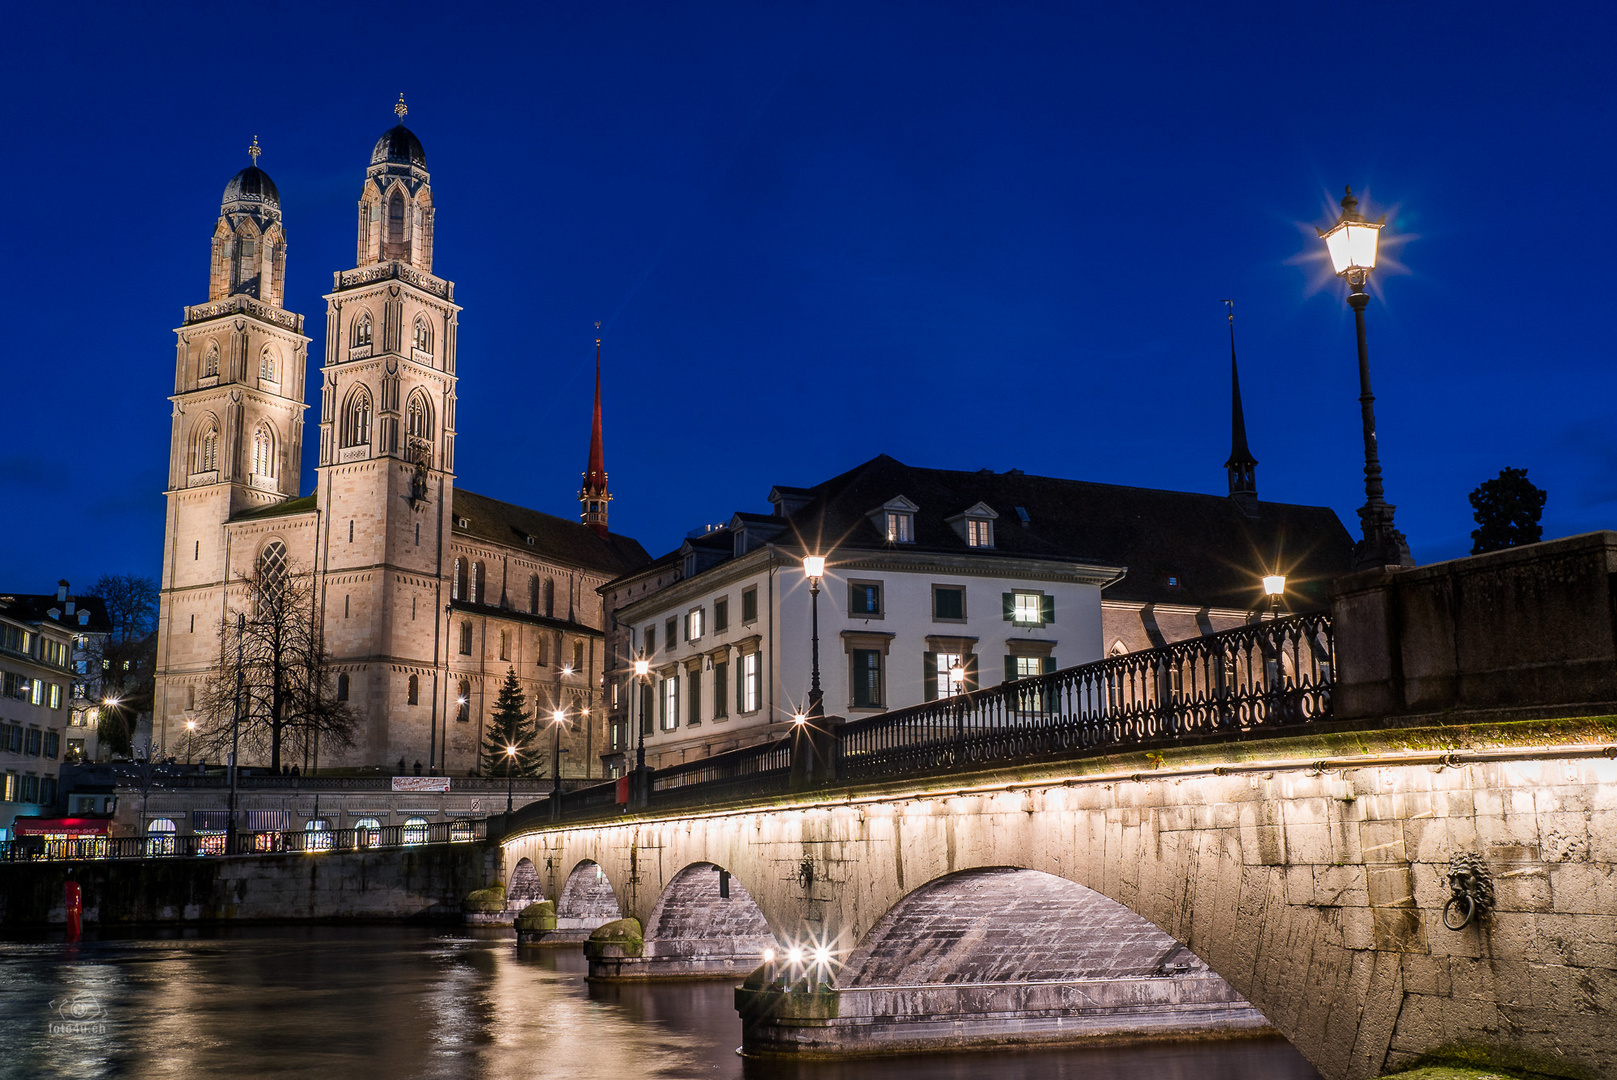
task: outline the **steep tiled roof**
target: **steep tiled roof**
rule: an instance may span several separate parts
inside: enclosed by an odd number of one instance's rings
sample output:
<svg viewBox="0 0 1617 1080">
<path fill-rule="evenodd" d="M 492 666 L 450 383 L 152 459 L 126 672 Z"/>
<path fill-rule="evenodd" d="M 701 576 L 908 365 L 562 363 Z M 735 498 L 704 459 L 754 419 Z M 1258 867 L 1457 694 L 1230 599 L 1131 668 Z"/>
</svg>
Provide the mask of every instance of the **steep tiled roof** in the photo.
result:
<svg viewBox="0 0 1617 1080">
<path fill-rule="evenodd" d="M 102 597 L 71 595 L 67 598 L 75 604 L 74 615 L 66 615 L 66 604 L 58 600 L 55 593 L 45 594 L 0 594 L 0 614 L 21 622 L 32 623 L 52 622 L 73 632 L 108 633 L 113 627 Z M 89 611 L 88 623 L 81 625 L 78 620 L 78 613 Z M 49 613 L 52 608 L 63 613 L 53 620 Z"/>
<path fill-rule="evenodd" d="M 529 547 L 528 537 L 533 537 L 532 549 L 546 556 L 614 576 L 637 570 L 651 559 L 637 540 L 618 534 L 597 535 L 584 524 L 473 493 L 457 488 L 452 496 L 456 531 L 506 546 L 522 548 Z M 464 529 L 459 524 L 463 518 L 468 522 Z"/>
<path fill-rule="evenodd" d="M 317 497 L 314 492 L 304 496 L 275 503 L 268 506 L 241 511 L 232 516 L 233 521 L 268 518 L 289 515 L 317 510 Z"/>
</svg>

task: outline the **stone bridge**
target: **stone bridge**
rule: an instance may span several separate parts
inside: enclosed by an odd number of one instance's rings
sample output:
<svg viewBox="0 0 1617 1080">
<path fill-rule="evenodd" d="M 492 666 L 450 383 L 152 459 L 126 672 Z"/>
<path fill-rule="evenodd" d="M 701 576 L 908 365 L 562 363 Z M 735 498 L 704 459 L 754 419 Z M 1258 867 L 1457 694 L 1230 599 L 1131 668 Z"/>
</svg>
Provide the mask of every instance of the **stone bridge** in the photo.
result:
<svg viewBox="0 0 1617 1080">
<path fill-rule="evenodd" d="M 1374 701 L 1385 722 L 1339 718 L 1273 737 L 1074 755 L 1071 760 L 819 788 L 708 807 L 623 809 L 617 818 L 514 828 L 503 845 L 505 873 L 536 871 L 543 895 L 563 898 L 557 915 L 581 926 L 622 915 L 590 942 L 593 977 L 746 977 L 738 996 L 750 1052 L 821 1053 L 1034 1042 L 1087 1036 L 1274 1026 L 1330 1080 L 1356 1080 L 1432 1057 L 1515 1066 L 1552 1076 L 1617 1078 L 1617 726 L 1606 716 L 1617 672 L 1609 583 L 1617 537 L 1602 533 L 1586 576 L 1507 559 L 1488 564 L 1505 577 L 1537 574 L 1602 626 L 1539 619 L 1577 632 L 1529 646 L 1573 655 L 1560 669 L 1533 656 L 1529 701 L 1502 700 L 1512 679 L 1476 640 L 1515 616 L 1453 563 L 1339 589 L 1337 613 L 1358 611 L 1356 655 L 1340 656 L 1340 696 Z M 1492 882 L 1492 906 L 1458 930 L 1444 923 L 1455 859 L 1468 859 Z M 1447 643 L 1410 637 L 1421 626 L 1439 625 Z M 1450 606 L 1446 619 L 1432 618 L 1434 594 Z"/>
</svg>

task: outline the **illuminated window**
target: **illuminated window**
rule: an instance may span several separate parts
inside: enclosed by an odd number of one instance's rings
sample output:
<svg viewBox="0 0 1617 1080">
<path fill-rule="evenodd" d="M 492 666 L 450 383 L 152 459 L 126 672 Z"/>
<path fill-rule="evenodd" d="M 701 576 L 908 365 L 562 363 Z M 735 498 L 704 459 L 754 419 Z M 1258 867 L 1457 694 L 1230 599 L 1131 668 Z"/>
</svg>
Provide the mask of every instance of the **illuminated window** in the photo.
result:
<svg viewBox="0 0 1617 1080">
<path fill-rule="evenodd" d="M 741 712 L 746 713 L 754 712 L 760 707 L 761 695 L 761 676 L 760 653 L 752 652 L 744 655 L 741 659 L 741 677 L 738 688 Z"/>
<path fill-rule="evenodd" d="M 972 547 L 993 547 L 993 540 L 992 521 L 979 519 L 968 519 L 968 545 Z"/>
<path fill-rule="evenodd" d="M 961 654 L 935 653 L 936 684 L 939 698 L 947 698 L 965 691 L 965 679 L 956 680 L 951 672 L 954 667 L 964 663 Z"/>
<path fill-rule="evenodd" d="M 913 515 L 907 513 L 889 512 L 885 515 L 885 538 L 888 542 L 897 543 L 908 543 L 913 542 Z"/>
<path fill-rule="evenodd" d="M 665 731 L 674 730 L 678 725 L 678 685 L 677 676 L 671 675 L 659 681 L 660 698 L 659 717 L 661 729 Z"/>
<path fill-rule="evenodd" d="M 700 639 L 703 633 L 703 611 L 700 607 L 692 610 L 686 615 L 686 640 L 691 641 Z"/>
<path fill-rule="evenodd" d="M 1006 620 L 1022 626 L 1042 626 L 1054 621 L 1053 607 L 1054 598 L 1039 592 L 1019 591 L 1004 594 Z"/>
<path fill-rule="evenodd" d="M 461 680 L 458 687 L 456 720 L 460 722 L 469 722 L 469 712 L 471 688 L 468 680 Z"/>
</svg>

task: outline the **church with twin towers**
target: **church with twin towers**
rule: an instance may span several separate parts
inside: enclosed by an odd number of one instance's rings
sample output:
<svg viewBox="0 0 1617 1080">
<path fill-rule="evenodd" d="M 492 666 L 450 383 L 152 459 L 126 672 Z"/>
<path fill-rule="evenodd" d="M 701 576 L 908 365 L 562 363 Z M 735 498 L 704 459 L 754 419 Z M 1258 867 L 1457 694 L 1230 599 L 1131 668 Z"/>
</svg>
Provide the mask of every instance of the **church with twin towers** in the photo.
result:
<svg viewBox="0 0 1617 1080">
<path fill-rule="evenodd" d="M 360 717 L 351 749 L 322 748 L 321 766 L 376 766 L 457 774 L 479 771 L 483 730 L 508 669 L 516 671 L 531 708 L 568 710 L 564 774 L 600 777 L 615 754 L 601 701 L 605 635 L 601 585 L 650 561 L 640 543 L 609 531 L 607 476 L 602 455 L 599 351 L 591 443 L 574 521 L 460 489 L 455 460 L 458 318 L 453 282 L 434 272 L 435 203 L 423 145 L 406 126 L 401 96 L 398 123 L 376 140 L 360 183 L 354 265 L 335 272 L 327 307 L 317 414 L 318 460 L 314 492 L 298 491 L 307 395 L 305 317 L 286 308 L 287 230 L 276 186 L 256 161 L 229 179 L 212 236 L 206 301 L 186 308 L 178 330 L 152 741 L 155 753 L 181 754 L 222 655 L 221 627 L 249 602 L 250 582 L 265 575 L 307 574 L 333 672 L 332 691 Z"/>
</svg>

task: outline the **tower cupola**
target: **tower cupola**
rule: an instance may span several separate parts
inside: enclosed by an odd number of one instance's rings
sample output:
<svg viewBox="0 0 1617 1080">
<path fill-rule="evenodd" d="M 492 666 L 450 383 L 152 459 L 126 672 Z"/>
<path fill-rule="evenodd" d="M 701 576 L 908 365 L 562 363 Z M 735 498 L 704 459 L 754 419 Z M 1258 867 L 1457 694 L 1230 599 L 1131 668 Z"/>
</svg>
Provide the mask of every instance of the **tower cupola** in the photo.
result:
<svg viewBox="0 0 1617 1080">
<path fill-rule="evenodd" d="M 400 122 L 382 134 L 374 146 L 359 204 L 356 267 L 397 260 L 429 273 L 432 269 L 432 249 L 434 209 L 424 150 L 419 139 L 402 122 L 408 111 L 402 95 L 393 109 Z"/>
<path fill-rule="evenodd" d="M 248 150 L 252 163 L 231 178 L 224 190 L 213 240 L 213 257 L 210 270 L 209 299 L 215 301 L 242 294 L 279 308 L 283 302 L 286 244 L 277 185 L 256 163 L 262 152 L 256 136 Z"/>
</svg>

